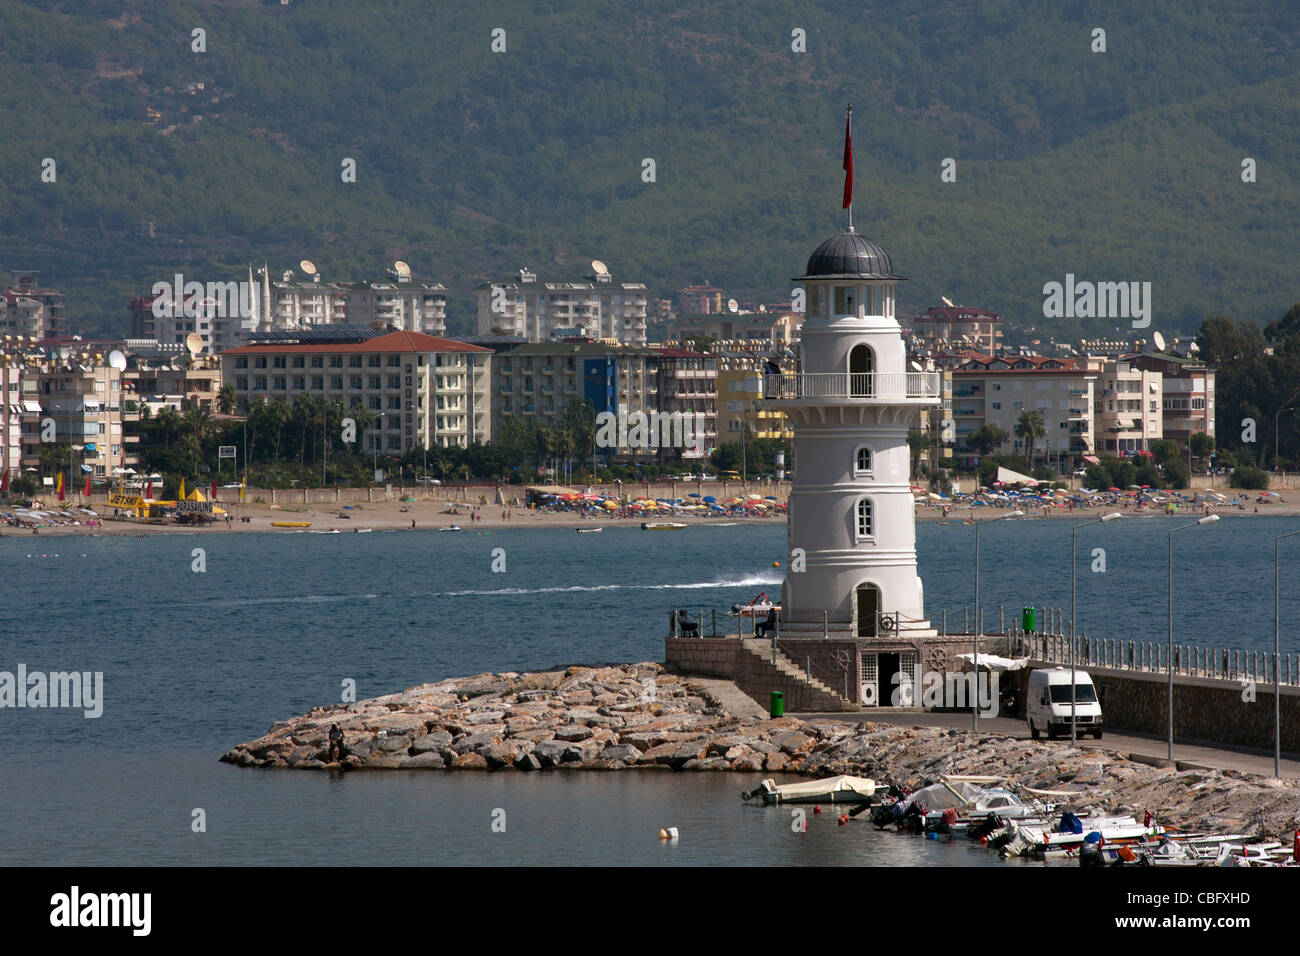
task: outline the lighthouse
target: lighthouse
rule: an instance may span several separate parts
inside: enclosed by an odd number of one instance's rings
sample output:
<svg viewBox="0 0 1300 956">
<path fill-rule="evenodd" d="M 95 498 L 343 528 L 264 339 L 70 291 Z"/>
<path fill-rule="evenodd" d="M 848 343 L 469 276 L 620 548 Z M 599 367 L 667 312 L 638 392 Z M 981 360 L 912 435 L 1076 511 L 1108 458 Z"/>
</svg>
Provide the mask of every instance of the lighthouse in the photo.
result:
<svg viewBox="0 0 1300 956">
<path fill-rule="evenodd" d="M 794 476 L 789 497 L 788 542 L 790 553 L 783 590 L 781 631 L 786 638 L 833 636 L 897 650 L 937 635 L 925 618 L 922 582 L 917 572 L 915 529 L 907 436 L 923 408 L 939 404 L 939 375 L 908 368 L 905 345 L 895 314 L 895 286 L 906 278 L 896 273 L 884 248 L 851 228 L 816 247 L 798 281 L 804 288 L 806 310 L 798 371 L 765 376 L 765 405 L 785 411 L 794 431 Z"/>
</svg>

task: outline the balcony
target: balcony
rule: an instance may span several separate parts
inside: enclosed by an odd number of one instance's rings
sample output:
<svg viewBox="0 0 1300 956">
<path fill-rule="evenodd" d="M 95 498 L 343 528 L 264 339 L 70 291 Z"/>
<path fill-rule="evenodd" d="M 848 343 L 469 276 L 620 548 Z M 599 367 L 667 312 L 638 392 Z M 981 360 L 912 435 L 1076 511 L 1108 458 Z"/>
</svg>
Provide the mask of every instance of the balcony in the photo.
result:
<svg viewBox="0 0 1300 956">
<path fill-rule="evenodd" d="M 925 400 L 937 402 L 940 396 L 940 372 L 905 372 L 901 373 L 785 373 L 764 375 L 764 398 L 771 400 L 838 400 L 853 401 L 860 400 L 885 402 Z"/>
</svg>

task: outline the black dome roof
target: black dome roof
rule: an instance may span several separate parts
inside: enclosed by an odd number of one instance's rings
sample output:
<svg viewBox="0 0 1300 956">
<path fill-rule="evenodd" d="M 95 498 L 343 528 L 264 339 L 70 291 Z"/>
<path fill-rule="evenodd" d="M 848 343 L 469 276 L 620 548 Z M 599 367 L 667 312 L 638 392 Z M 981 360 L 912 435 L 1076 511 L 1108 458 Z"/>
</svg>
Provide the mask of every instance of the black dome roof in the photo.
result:
<svg viewBox="0 0 1300 956">
<path fill-rule="evenodd" d="M 823 278 L 902 279 L 906 277 L 893 274 L 889 256 L 879 245 L 862 235 L 852 232 L 846 232 L 825 240 L 812 254 L 807 262 L 806 274 L 799 279 Z"/>
</svg>

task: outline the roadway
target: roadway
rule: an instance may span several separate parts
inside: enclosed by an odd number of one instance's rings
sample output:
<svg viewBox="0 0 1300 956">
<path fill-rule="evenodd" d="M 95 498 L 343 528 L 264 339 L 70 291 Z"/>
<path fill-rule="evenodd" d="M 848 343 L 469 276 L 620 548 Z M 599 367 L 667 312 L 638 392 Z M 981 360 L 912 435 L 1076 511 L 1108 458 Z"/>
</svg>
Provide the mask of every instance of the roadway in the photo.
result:
<svg viewBox="0 0 1300 956">
<path fill-rule="evenodd" d="M 1174 758 L 1177 769 L 1219 769 L 1273 775 L 1273 752 L 1205 743 L 1181 743 L 1175 737 Z M 908 709 L 880 708 L 854 712 L 830 713 L 792 713 L 788 715 L 805 720 L 828 720 L 840 722 L 874 722 L 910 727 L 929 727 L 971 730 L 972 720 L 970 712 L 920 712 Z M 1080 747 L 1113 752 L 1149 764 L 1167 766 L 1167 738 L 1159 736 L 1107 728 L 1101 741 L 1081 734 L 1078 741 Z M 1021 740 L 1030 740 L 1030 735 L 1024 719 L 1005 717 L 988 718 L 980 717 L 979 731 L 1001 734 Z M 1288 778 L 1300 778 L 1300 755 L 1284 753 L 1281 762 L 1281 775 Z M 1044 734 L 1041 743 L 1045 746 L 1070 746 L 1068 737 L 1049 742 Z"/>
</svg>

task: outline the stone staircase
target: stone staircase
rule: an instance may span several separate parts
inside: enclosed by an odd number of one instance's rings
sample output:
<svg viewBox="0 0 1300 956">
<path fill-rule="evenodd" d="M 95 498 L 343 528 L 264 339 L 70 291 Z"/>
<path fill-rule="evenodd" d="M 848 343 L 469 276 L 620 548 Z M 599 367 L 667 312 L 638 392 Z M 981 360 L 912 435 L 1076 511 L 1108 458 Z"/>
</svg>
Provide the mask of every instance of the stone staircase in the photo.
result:
<svg viewBox="0 0 1300 956">
<path fill-rule="evenodd" d="M 802 669 L 779 651 L 774 662 L 771 640 L 745 638 L 741 641 L 743 653 L 735 683 L 739 688 L 765 708 L 769 707 L 771 691 L 781 691 L 784 695 L 784 703 L 786 712 L 835 712 L 859 709 L 856 702 L 846 701 L 843 695 L 815 677 L 809 678 Z"/>
</svg>

